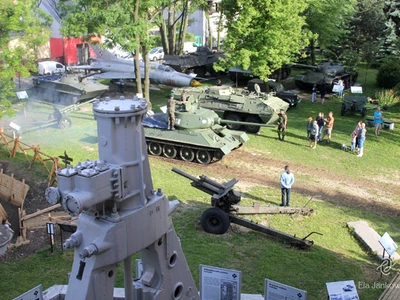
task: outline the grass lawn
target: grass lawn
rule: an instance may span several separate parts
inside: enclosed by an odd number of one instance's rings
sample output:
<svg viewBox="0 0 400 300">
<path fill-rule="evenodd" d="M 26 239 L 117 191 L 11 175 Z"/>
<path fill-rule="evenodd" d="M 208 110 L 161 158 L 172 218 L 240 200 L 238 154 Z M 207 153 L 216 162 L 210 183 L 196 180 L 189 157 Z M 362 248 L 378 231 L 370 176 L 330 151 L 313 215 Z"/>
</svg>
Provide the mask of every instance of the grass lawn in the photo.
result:
<svg viewBox="0 0 400 300">
<path fill-rule="evenodd" d="M 242 293 L 264 293 L 264 277 L 308 291 L 308 300 L 327 299 L 325 282 L 355 280 L 361 300 L 377 300 L 384 289 L 362 288 L 366 286 L 390 281 L 392 275 L 380 277 L 376 269 L 380 263 L 358 243 L 346 226 L 348 221 L 366 220 L 380 235 L 387 231 L 396 242 L 400 243 L 400 216 L 399 169 L 400 106 L 389 108 L 383 119 L 395 121 L 394 131 L 383 131 L 381 137 L 375 137 L 372 128 L 368 128 L 364 157 L 358 158 L 353 154 L 339 150 L 342 143 L 349 144 L 350 136 L 361 116 L 348 114 L 340 116 L 340 99 L 331 95 L 325 104 L 311 103 L 309 94 L 302 94 L 303 100 L 298 106 L 288 111 L 289 123 L 286 143 L 277 142 L 275 129 L 263 128 L 260 136 L 250 135 L 250 141 L 220 162 L 206 167 L 195 164 L 186 164 L 177 166 L 194 176 L 204 174 L 219 181 L 225 181 L 235 177 L 241 180 L 236 188 L 245 194 L 241 205 L 249 205 L 256 200 L 262 205 L 276 205 L 280 203 L 278 179 L 285 163 L 293 166 L 296 180 L 292 193 L 292 203 L 296 206 L 304 206 L 311 196 L 323 195 L 309 205 L 315 210 L 311 216 L 263 215 L 249 216 L 252 220 L 302 238 L 313 231 L 321 232 L 323 236 L 313 235 L 314 245 L 310 250 L 302 251 L 285 247 L 281 241 L 269 238 L 259 233 L 234 227 L 221 237 L 202 232 L 199 223 L 200 214 L 209 206 L 209 196 L 191 187 L 189 181 L 170 171 L 175 162 L 149 157 L 154 187 L 161 187 L 170 200 L 179 199 L 182 204 L 173 215 L 174 224 L 195 282 L 199 282 L 199 264 L 242 270 Z M 5 274 L 0 282 L 0 299 L 11 299 L 42 282 L 45 289 L 55 284 L 66 284 L 73 257 L 72 251 L 50 255 L 47 248 L 29 257 L 16 261 L 0 263 L 0 273 Z M 22 136 L 25 143 L 39 143 L 43 152 L 52 156 L 62 155 L 65 149 L 75 162 L 97 158 L 97 127 L 89 106 L 79 112 L 71 113 L 72 127 L 61 132 L 57 127 L 28 132 Z M 318 145 L 316 150 L 310 149 L 305 138 L 307 117 L 315 117 L 321 110 L 326 115 L 332 110 L 336 119 L 331 143 Z M 17 168 L 26 168 L 26 172 L 37 172 L 38 180 L 43 180 L 42 166 L 36 162 L 32 170 L 27 170 L 27 160 L 19 152 L 16 159 L 7 159 Z M 47 106 L 37 103 L 28 110 L 28 116 L 34 116 L 38 120 L 44 119 L 53 110 Z M 169 89 L 152 93 L 153 108 L 157 111 L 166 101 Z M 371 78 L 375 71 L 369 69 L 367 78 L 366 91 L 374 93 L 375 87 Z M 0 157 L 5 160 L 8 154 L 4 146 L 0 141 Z M 118 272 L 116 286 L 123 287 L 122 272 Z M 371 117 L 374 111 L 372 106 L 366 117 Z M 360 70 L 359 81 L 364 79 Z M 392 211 L 382 209 L 394 207 Z"/>
</svg>

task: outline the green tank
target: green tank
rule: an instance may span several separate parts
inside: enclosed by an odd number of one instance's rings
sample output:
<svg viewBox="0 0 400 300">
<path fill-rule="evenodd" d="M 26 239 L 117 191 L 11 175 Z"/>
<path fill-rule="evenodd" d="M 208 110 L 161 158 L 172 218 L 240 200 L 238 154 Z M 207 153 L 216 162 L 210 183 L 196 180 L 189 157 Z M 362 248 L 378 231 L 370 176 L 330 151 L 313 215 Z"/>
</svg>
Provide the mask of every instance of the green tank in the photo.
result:
<svg viewBox="0 0 400 300">
<path fill-rule="evenodd" d="M 352 85 L 357 81 L 358 73 L 351 75 L 340 62 L 323 62 L 318 65 L 314 66 L 307 65 L 294 63 L 293 66 L 296 66 L 304 68 L 311 69 L 311 71 L 296 75 L 294 78 L 296 87 L 302 90 L 311 90 L 314 84 L 318 86 L 325 85 L 326 92 L 332 92 L 333 86 L 337 83 L 339 79 L 343 80 L 345 89 L 349 89 L 351 85 Z"/>
<path fill-rule="evenodd" d="M 184 161 L 190 162 L 194 161 L 201 164 L 208 164 L 214 160 L 220 160 L 225 155 L 237 148 L 250 139 L 245 132 L 239 131 L 231 130 L 222 125 L 228 123 L 232 124 L 253 125 L 249 123 L 221 119 L 214 111 L 200 107 L 197 98 L 191 95 L 184 104 L 176 106 L 175 117 L 175 130 L 167 130 L 167 114 L 159 113 L 150 116 L 144 119 L 142 123 L 143 125 L 149 154 L 159 156 L 163 156 L 172 159 L 179 158 Z M 261 126 L 267 126 L 262 123 Z"/>
<path fill-rule="evenodd" d="M 35 76 L 32 80 L 34 85 L 33 94 L 36 97 L 41 100 L 57 104 L 66 106 L 93 99 L 101 96 L 104 92 L 108 90 L 108 86 L 100 83 L 94 80 L 73 74 L 55 74 L 53 75 Z"/>
<path fill-rule="evenodd" d="M 272 125 L 277 121 L 280 110 L 286 111 L 290 105 L 272 94 L 262 93 L 259 91 L 248 94 L 235 91 L 232 87 L 218 86 L 213 87 L 197 88 L 179 88 L 173 89 L 175 99 L 180 99 L 183 92 L 186 91 L 188 95 L 192 96 L 197 100 L 200 107 L 212 110 L 221 118 L 232 121 L 236 121 L 236 123 L 226 123 L 229 129 L 236 130 L 245 130 L 250 133 L 257 133 L 260 129 L 260 124 Z M 249 124 L 244 124 L 240 122 L 246 122 Z"/>
</svg>

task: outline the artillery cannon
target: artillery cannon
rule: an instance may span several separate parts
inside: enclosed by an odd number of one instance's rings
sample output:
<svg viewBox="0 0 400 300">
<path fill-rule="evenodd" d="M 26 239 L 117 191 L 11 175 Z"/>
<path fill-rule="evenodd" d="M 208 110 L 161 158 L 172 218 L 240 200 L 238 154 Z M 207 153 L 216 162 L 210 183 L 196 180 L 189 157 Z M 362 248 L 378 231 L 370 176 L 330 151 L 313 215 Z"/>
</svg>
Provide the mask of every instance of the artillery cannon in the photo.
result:
<svg viewBox="0 0 400 300">
<path fill-rule="evenodd" d="M 345 115 L 346 112 L 356 113 L 360 113 L 364 118 L 366 116 L 367 108 L 365 107 L 368 101 L 367 102 L 367 97 L 363 96 L 343 96 L 343 101 L 341 105 L 341 116 Z"/>
<path fill-rule="evenodd" d="M 162 155 L 167 158 L 174 159 L 178 157 L 184 161 L 189 162 L 195 161 L 202 164 L 209 164 L 213 159 L 220 160 L 223 156 L 228 154 L 233 150 L 239 147 L 249 139 L 248 135 L 244 132 L 231 130 L 220 124 L 232 124 L 260 127 L 258 126 L 270 127 L 273 125 L 261 124 L 256 124 L 249 122 L 242 122 L 233 120 L 221 119 L 215 111 L 200 107 L 198 98 L 194 95 L 190 95 L 184 104 L 176 106 L 175 117 L 175 126 L 176 130 L 167 130 L 168 118 L 167 114 L 159 113 L 148 117 L 143 120 L 143 124 L 149 153 L 156 156 Z"/>
<path fill-rule="evenodd" d="M 294 63 L 291 65 L 296 66 L 303 68 L 311 69 L 312 70 L 295 76 L 294 80 L 297 87 L 302 90 L 311 90 L 314 84 L 319 85 L 325 84 L 326 91 L 331 92 L 335 83 L 341 78 L 343 80 L 345 89 L 347 89 L 357 81 L 358 73 L 354 74 L 350 74 L 340 62 L 322 62 L 321 64 L 314 66 L 307 65 Z"/>
<path fill-rule="evenodd" d="M 276 213 L 282 214 L 283 213 L 291 214 L 298 213 L 309 214 L 313 212 L 311 208 L 303 207 L 242 207 L 239 205 L 242 195 L 233 189 L 234 185 L 239 181 L 237 179 L 233 179 L 226 183 L 219 183 L 203 175 L 197 178 L 173 167 L 172 171 L 192 181 L 191 186 L 211 195 L 211 207 L 202 213 L 200 220 L 202 227 L 206 232 L 214 234 L 225 234 L 229 228 L 231 222 L 266 234 L 283 240 L 290 245 L 305 249 L 312 246 L 315 243 L 306 239 L 311 235 L 315 233 L 321 235 L 323 235 L 317 232 L 312 232 L 302 239 L 263 225 L 252 222 L 243 218 L 238 217 L 237 214 Z"/>
<path fill-rule="evenodd" d="M 244 128 L 247 132 L 254 133 L 259 132 L 261 126 L 268 127 L 277 122 L 280 110 L 287 110 L 290 105 L 272 94 L 258 92 L 254 93 L 246 94 L 236 91 L 230 87 L 207 87 L 205 88 L 176 88 L 172 90 L 176 99 L 180 99 L 183 92 L 186 91 L 187 95 L 192 97 L 198 107 L 205 109 L 209 109 L 213 111 L 221 118 L 220 123 L 227 124 L 229 129 L 240 130 Z"/>
</svg>

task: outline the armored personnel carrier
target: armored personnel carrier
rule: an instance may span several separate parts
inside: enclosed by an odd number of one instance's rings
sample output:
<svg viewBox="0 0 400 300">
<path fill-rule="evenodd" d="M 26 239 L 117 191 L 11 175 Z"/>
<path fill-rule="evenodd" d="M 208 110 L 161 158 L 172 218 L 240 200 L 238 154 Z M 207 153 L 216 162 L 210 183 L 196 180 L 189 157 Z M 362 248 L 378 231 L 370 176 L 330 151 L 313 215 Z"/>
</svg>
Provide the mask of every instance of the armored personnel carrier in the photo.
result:
<svg viewBox="0 0 400 300">
<path fill-rule="evenodd" d="M 56 74 L 54 75 L 36 76 L 32 79 L 34 86 L 33 94 L 41 100 L 50 102 L 54 104 L 58 104 L 67 106 L 95 98 L 101 96 L 109 87 L 96 81 L 73 74 Z"/>
<path fill-rule="evenodd" d="M 348 72 L 340 62 L 323 62 L 316 66 L 305 65 L 301 64 L 294 64 L 292 65 L 311 69 L 313 70 L 295 76 L 294 80 L 297 87 L 302 90 L 311 90 L 314 84 L 319 85 L 324 84 L 327 92 L 331 92 L 334 85 L 340 78 L 344 81 L 345 89 L 347 89 L 357 81 L 358 74 L 352 75 Z"/>
<path fill-rule="evenodd" d="M 182 92 L 186 90 L 187 94 L 197 99 L 198 103 L 200 107 L 212 110 L 221 118 L 236 122 L 234 123 L 226 123 L 228 127 L 233 130 L 240 130 L 244 127 L 247 132 L 256 133 L 260 131 L 260 124 L 265 124 L 271 126 L 277 121 L 280 110 L 288 110 L 289 104 L 271 94 L 255 92 L 249 94 L 237 92 L 230 87 L 207 87 L 205 88 L 179 88 L 173 89 L 174 97 L 180 99 Z M 243 121 L 249 124 L 242 124 Z"/>
<path fill-rule="evenodd" d="M 197 51 L 194 53 L 189 53 L 181 56 L 175 55 L 165 55 L 163 64 L 170 66 L 179 72 L 190 73 L 195 73 L 199 77 L 204 77 L 208 71 L 212 76 L 216 76 L 219 74 L 213 68 L 213 64 L 216 63 L 223 54 L 221 53 L 216 53 L 212 52 L 209 48 L 205 47 L 197 47 Z"/>
</svg>

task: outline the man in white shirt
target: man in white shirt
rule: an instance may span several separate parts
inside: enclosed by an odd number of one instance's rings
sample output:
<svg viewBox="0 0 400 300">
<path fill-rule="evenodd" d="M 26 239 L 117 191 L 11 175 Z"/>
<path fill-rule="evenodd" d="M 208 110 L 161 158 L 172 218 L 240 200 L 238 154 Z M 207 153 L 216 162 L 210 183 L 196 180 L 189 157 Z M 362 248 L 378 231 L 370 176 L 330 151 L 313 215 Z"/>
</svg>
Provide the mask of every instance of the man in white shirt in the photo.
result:
<svg viewBox="0 0 400 300">
<path fill-rule="evenodd" d="M 279 206 L 285 206 L 289 207 L 290 205 L 290 194 L 291 188 L 294 182 L 294 177 L 293 173 L 290 172 L 289 167 L 290 166 L 285 166 L 284 170 L 285 170 L 280 176 L 281 189 L 282 199 L 282 204 Z"/>
</svg>

